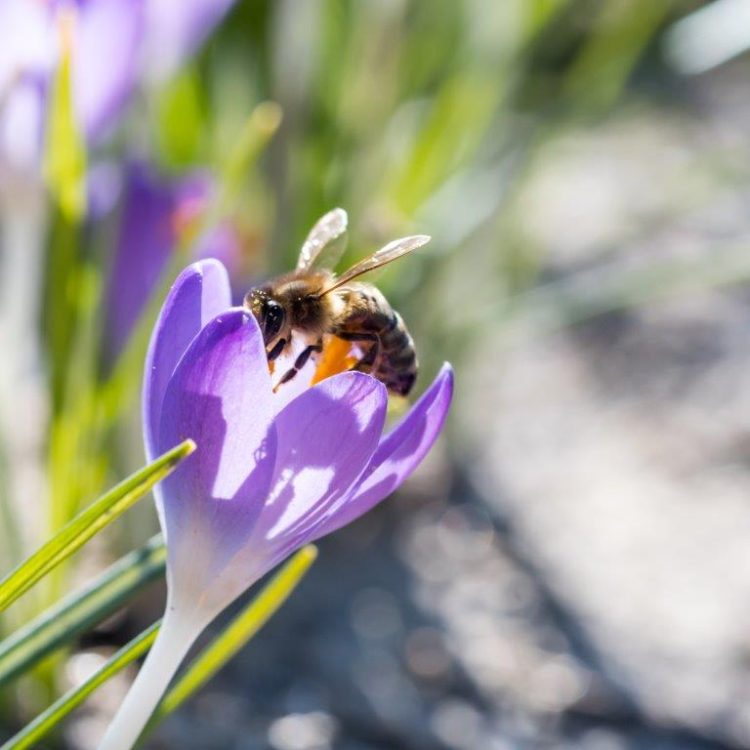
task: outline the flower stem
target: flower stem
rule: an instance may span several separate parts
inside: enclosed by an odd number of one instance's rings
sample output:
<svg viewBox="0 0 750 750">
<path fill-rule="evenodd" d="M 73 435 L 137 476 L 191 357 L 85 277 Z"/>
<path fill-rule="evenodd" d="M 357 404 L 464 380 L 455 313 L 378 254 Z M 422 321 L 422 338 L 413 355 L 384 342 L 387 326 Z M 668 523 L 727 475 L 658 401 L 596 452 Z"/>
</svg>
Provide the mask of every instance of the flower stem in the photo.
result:
<svg viewBox="0 0 750 750">
<path fill-rule="evenodd" d="M 158 636 L 126 697 L 108 728 L 99 746 L 99 750 L 131 750 L 160 701 L 174 675 L 190 647 L 205 627 L 205 620 L 187 616 L 168 606 Z"/>
</svg>

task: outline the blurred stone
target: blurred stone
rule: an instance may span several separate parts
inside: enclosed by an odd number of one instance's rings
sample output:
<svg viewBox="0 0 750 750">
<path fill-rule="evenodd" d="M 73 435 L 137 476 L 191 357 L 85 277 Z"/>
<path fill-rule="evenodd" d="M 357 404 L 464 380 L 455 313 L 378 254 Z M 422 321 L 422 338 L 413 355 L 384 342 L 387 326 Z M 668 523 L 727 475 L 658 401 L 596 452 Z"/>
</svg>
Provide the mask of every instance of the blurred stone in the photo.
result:
<svg viewBox="0 0 750 750">
<path fill-rule="evenodd" d="M 509 351 L 500 369 L 484 367 L 485 357 L 477 357 L 464 388 L 480 397 L 466 416 L 479 449 L 475 475 L 483 497 L 518 537 L 533 568 L 548 583 L 601 661 L 598 667 L 652 720 L 737 742 L 743 706 L 736 696 L 748 679 L 747 648 L 750 616 L 747 599 L 750 581 L 746 547 L 750 528 L 750 465 L 745 457 L 750 421 L 750 392 L 745 384 L 750 365 L 750 306 L 742 294 L 707 292 L 685 300 L 647 306 L 626 315 L 600 319 L 566 333 L 546 336 Z M 499 414 L 503 417 L 487 421 L 485 414 Z"/>
<path fill-rule="evenodd" d="M 330 748 L 336 732 L 336 722 L 330 715 L 320 712 L 305 714 L 292 714 L 278 719 L 271 724 L 268 733 L 271 746 L 277 750 L 326 750 Z"/>
</svg>

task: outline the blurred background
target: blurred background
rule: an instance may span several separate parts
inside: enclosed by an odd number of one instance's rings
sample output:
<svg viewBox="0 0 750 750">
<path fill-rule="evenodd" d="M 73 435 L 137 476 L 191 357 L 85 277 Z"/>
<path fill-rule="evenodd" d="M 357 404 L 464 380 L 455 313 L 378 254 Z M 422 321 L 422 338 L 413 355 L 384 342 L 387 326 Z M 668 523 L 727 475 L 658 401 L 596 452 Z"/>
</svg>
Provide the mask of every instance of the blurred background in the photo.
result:
<svg viewBox="0 0 750 750">
<path fill-rule="evenodd" d="M 308 228 L 328 209 L 342 205 L 350 215 L 349 262 L 404 233 L 429 232 L 432 244 L 384 273 L 377 281 L 413 332 L 422 365 L 418 393 L 447 359 L 456 367 L 457 393 L 446 433 L 415 477 L 373 513 L 321 543 L 319 559 L 289 603 L 216 679 L 154 734 L 147 747 L 230 750 L 509 750 L 513 748 L 657 749 L 750 748 L 750 94 L 750 3 L 746 0 L 245 0 L 197 3 L 193 29 L 179 4 L 144 0 L 144 18 L 107 27 L 107 8 L 87 26 L 91 5 L 7 1 L 0 19 L 0 217 L 2 236 L 0 295 L 1 569 L 7 570 L 98 493 L 143 463 L 138 410 L 145 341 L 167 284 L 194 257 L 218 254 L 230 267 L 238 295 L 254 281 L 290 268 Z M 159 582 L 40 671 L 3 689 L 0 737 L 10 733 L 162 613 L 164 591 Z M 5 635 L 54 597 L 73 589 L 157 530 L 154 509 L 145 501 L 74 559 L 37 598 L 11 610 L 1 626 Z M 97 692 L 47 747 L 92 749 L 132 678 L 132 670 Z M 71 61 L 80 133 L 65 128 L 65 60 Z M 85 91 L 105 102 L 85 112 Z"/>
</svg>

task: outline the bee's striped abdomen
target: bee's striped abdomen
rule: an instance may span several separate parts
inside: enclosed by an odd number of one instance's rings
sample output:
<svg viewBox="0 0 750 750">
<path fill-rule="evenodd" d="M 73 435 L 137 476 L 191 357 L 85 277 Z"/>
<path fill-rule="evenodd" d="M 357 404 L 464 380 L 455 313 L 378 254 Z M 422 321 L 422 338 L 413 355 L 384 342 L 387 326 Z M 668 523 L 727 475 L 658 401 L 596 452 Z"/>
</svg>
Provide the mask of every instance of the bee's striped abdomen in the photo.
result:
<svg viewBox="0 0 750 750">
<path fill-rule="evenodd" d="M 399 313 L 392 309 L 385 297 L 374 287 L 364 284 L 356 284 L 343 291 L 347 314 L 342 315 L 334 331 L 334 335 L 358 343 L 365 353 L 356 368 L 372 375 L 384 383 L 389 390 L 400 395 L 407 395 L 413 386 L 418 372 L 418 365 L 413 341 Z"/>
<path fill-rule="evenodd" d="M 413 386 L 418 372 L 418 364 L 413 340 L 398 312 L 392 310 L 387 326 L 380 331 L 380 346 L 372 374 L 383 382 L 391 390 L 402 395 L 407 395 Z"/>
</svg>

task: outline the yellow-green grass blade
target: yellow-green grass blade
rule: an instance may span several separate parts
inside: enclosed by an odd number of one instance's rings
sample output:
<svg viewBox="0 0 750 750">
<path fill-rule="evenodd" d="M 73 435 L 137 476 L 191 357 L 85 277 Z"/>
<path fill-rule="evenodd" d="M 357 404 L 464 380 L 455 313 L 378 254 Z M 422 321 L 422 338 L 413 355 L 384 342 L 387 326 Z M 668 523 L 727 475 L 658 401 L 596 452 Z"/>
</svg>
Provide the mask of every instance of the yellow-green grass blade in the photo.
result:
<svg viewBox="0 0 750 750">
<path fill-rule="evenodd" d="M 311 544 L 299 551 L 258 595 L 229 624 L 194 660 L 177 680 L 157 709 L 149 727 L 153 726 L 176 709 L 213 677 L 268 621 L 292 593 L 317 556 L 317 549 Z"/>
<path fill-rule="evenodd" d="M 165 698 L 149 725 L 149 729 L 174 710 L 203 685 L 247 643 L 283 604 L 300 581 L 318 554 L 316 548 L 310 545 L 296 553 L 253 600 L 190 665 Z M 96 672 L 83 683 L 60 698 L 2 746 L 0 750 L 21 750 L 34 746 L 86 699 L 98 687 L 148 651 L 156 637 L 161 621 L 157 621 L 121 649 Z"/>
<path fill-rule="evenodd" d="M 0 687 L 22 674 L 52 652 L 80 635 L 124 605 L 136 592 L 164 573 L 166 559 L 166 550 L 161 537 L 156 536 L 140 549 L 130 553 L 116 562 L 89 585 L 54 605 L 0 643 Z"/>
<path fill-rule="evenodd" d="M 257 105 L 250 114 L 229 152 L 220 172 L 220 185 L 215 207 L 207 222 L 209 226 L 225 213 L 230 210 L 239 197 L 243 185 L 252 166 L 256 161 L 280 126 L 282 118 L 282 109 L 275 101 L 265 101 Z"/>
<path fill-rule="evenodd" d="M 20 750 L 33 747 L 102 684 L 148 651 L 156 637 L 161 621 L 159 620 L 153 624 L 121 649 L 96 672 L 78 687 L 70 691 L 56 701 L 13 737 L 4 744 L 0 750 Z"/>
<path fill-rule="evenodd" d="M 75 517 L 36 552 L 28 558 L 0 582 L 0 612 L 6 608 L 59 564 L 76 551 L 97 533 L 131 507 L 157 483 L 173 471 L 180 462 L 195 450 L 195 444 L 191 439 L 186 441 L 164 454 L 155 461 L 132 475 L 95 501 Z"/>
<path fill-rule="evenodd" d="M 83 216 L 86 206 L 86 151 L 84 139 L 75 115 L 72 74 L 73 26 L 75 19 L 61 14 L 60 26 L 61 48 L 60 62 L 54 76 L 51 93 L 45 150 L 45 175 L 51 191 L 56 197 L 62 213 L 69 221 L 76 221 Z"/>
<path fill-rule="evenodd" d="M 185 170 L 202 161 L 201 151 L 206 139 L 208 124 L 208 107 L 206 95 L 197 66 L 193 64 L 185 67 L 162 88 L 155 104 L 154 131 L 158 155 L 170 170 Z"/>
</svg>

